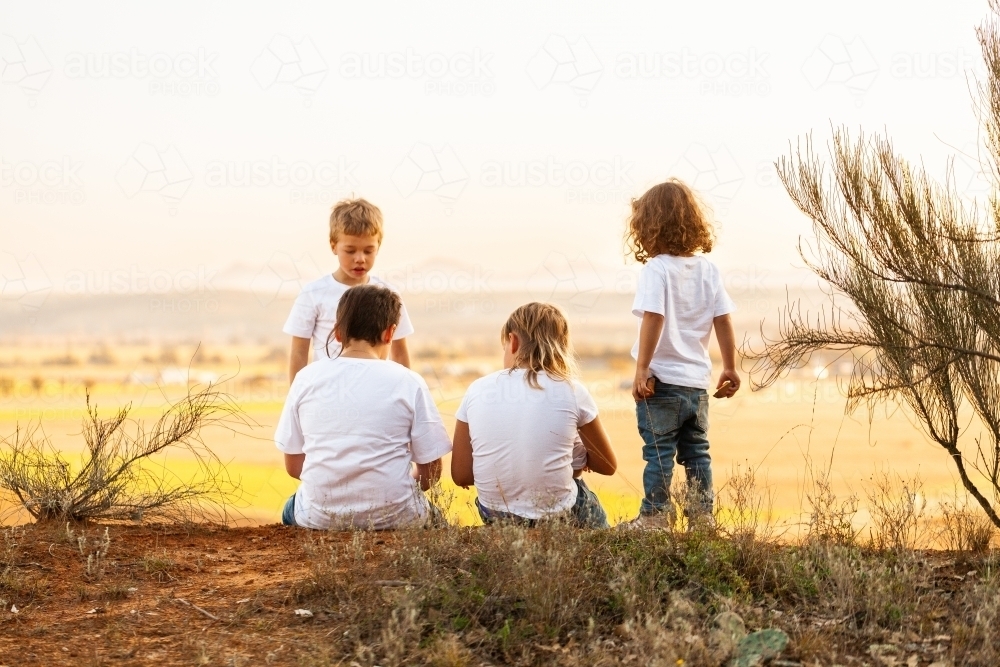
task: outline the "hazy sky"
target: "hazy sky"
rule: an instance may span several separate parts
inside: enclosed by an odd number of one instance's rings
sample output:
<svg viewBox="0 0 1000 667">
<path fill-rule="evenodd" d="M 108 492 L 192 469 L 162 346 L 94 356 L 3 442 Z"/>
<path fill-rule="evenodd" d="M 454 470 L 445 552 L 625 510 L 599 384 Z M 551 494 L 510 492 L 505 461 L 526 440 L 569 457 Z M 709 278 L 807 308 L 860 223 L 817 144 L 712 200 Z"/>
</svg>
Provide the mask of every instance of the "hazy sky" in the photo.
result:
<svg viewBox="0 0 1000 667">
<path fill-rule="evenodd" d="M 980 65 L 974 29 L 988 14 L 986 2 L 865 2 L 403 3 L 164 3 L 158 11 L 143 3 L 0 2 L 2 85 L 0 89 L 0 254 L 8 288 L 17 271 L 42 271 L 57 292 L 82 275 L 112 271 L 190 281 L 190 276 L 241 267 L 237 276 L 252 276 L 277 255 L 327 270 L 333 267 L 326 241 L 328 209 L 336 199 L 355 192 L 383 208 L 387 235 L 376 269 L 397 269 L 455 260 L 497 274 L 528 275 L 555 257 L 604 269 L 624 266 L 621 238 L 628 199 L 671 174 L 686 178 L 712 202 L 722 230 L 715 259 L 726 271 L 778 275 L 797 262 L 796 241 L 810 227 L 779 186 L 770 163 L 807 131 L 825 141 L 832 123 L 890 133 L 900 151 L 942 174 L 947 155 L 974 144 L 977 134 L 966 75 Z M 982 189 L 967 158 L 958 164 L 959 186 L 974 194 Z"/>
</svg>

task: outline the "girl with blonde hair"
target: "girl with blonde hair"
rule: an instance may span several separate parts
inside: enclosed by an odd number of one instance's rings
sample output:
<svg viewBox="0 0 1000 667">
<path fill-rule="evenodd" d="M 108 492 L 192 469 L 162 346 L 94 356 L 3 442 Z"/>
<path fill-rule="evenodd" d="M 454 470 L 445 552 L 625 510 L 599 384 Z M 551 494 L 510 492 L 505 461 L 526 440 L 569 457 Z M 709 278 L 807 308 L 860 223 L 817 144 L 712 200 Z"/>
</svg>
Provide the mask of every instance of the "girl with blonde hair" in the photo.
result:
<svg viewBox="0 0 1000 667">
<path fill-rule="evenodd" d="M 602 528 L 608 526 L 606 514 L 598 499 L 579 476 L 584 470 L 612 476 L 618 463 L 592 397 L 577 379 L 567 320 L 557 307 L 544 303 L 529 303 L 515 310 L 501 329 L 505 369 L 476 380 L 469 388 L 458 410 L 450 471 L 457 486 L 477 488 L 476 504 L 484 523 L 506 520 L 532 525 L 538 520 L 565 517 L 583 527 Z"/>
</svg>

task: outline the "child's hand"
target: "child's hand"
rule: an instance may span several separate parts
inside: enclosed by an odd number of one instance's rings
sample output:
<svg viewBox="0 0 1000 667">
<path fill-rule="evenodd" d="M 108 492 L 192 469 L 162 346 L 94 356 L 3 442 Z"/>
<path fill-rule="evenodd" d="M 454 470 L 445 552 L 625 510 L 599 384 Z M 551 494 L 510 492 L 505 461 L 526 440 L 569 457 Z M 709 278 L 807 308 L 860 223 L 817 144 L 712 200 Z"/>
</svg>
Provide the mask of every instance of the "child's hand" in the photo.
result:
<svg viewBox="0 0 1000 667">
<path fill-rule="evenodd" d="M 717 393 L 714 395 L 719 398 L 731 398 L 738 390 L 741 384 L 741 380 L 735 370 L 724 370 L 720 375 L 717 385 Z M 729 384 L 724 388 L 722 386 L 728 382 Z"/>
<path fill-rule="evenodd" d="M 637 369 L 633 384 L 632 391 L 633 398 L 638 402 L 654 394 L 654 378 L 649 374 L 649 370 Z"/>
</svg>

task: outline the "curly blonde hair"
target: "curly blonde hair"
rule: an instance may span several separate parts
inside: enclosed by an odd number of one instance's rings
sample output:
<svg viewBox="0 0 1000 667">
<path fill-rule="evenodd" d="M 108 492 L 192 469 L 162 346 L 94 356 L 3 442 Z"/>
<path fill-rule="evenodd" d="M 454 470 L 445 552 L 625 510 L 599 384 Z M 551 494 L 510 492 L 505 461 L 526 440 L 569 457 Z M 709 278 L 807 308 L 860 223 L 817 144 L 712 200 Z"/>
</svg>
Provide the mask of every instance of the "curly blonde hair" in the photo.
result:
<svg viewBox="0 0 1000 667">
<path fill-rule="evenodd" d="M 631 200 L 632 213 L 628 220 L 625 240 L 628 251 L 638 262 L 643 263 L 660 254 L 680 256 L 699 252 L 710 253 L 715 241 L 714 229 L 704 206 L 692 190 L 677 178 L 651 187 L 641 197 Z"/>
<path fill-rule="evenodd" d="M 514 367 L 526 370 L 525 377 L 530 387 L 541 389 L 536 376 L 541 372 L 545 372 L 554 379 L 567 381 L 574 377 L 577 373 L 573 350 L 570 342 L 568 322 L 560 309 L 552 304 L 533 302 L 517 308 L 510 316 L 501 331 L 501 342 L 506 343 L 510 333 L 516 334 L 519 340 L 519 347 L 514 360 Z"/>
</svg>

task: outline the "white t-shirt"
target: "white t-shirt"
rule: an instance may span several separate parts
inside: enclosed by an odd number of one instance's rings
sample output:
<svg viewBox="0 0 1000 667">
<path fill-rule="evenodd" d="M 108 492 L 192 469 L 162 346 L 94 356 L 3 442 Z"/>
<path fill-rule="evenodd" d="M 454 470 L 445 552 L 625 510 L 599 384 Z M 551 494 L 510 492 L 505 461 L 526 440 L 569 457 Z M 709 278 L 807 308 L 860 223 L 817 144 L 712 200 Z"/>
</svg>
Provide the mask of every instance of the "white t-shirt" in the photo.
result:
<svg viewBox="0 0 1000 667">
<path fill-rule="evenodd" d="M 329 356 L 326 349 L 327 340 L 336 322 L 336 314 L 340 298 L 351 287 L 335 280 L 331 273 L 305 285 L 296 299 L 283 329 L 283 333 L 302 338 L 311 338 L 313 351 L 313 361 L 328 357 L 336 357 L 341 348 L 341 344 L 331 337 L 329 341 Z M 412 334 L 414 330 L 404 304 L 401 310 L 400 319 L 392 339 L 398 340 Z M 373 275 L 369 275 L 369 284 L 392 287 Z"/>
<path fill-rule="evenodd" d="M 686 387 L 706 389 L 710 388 L 712 368 L 708 348 L 714 318 L 735 311 L 736 307 L 725 290 L 718 267 L 704 256 L 681 257 L 662 254 L 649 260 L 640 271 L 632 312 L 641 319 L 645 311 L 664 315 L 664 326 L 650 365 L 651 374 L 662 382 Z M 638 338 L 632 349 L 632 358 L 638 359 L 639 343 Z"/>
<path fill-rule="evenodd" d="M 469 424 L 472 447 L 474 477 L 480 503 L 486 508 L 515 514 L 523 518 L 536 519 L 570 509 L 576 501 L 577 488 L 573 480 L 573 470 L 582 468 L 587 460 L 577 430 L 598 416 L 597 405 L 581 383 L 555 380 L 543 372 L 538 375 L 539 389 L 532 388 L 526 381 L 524 369 L 499 371 L 474 381 L 466 393 L 456 415 L 457 419 Z"/>
<path fill-rule="evenodd" d="M 373 359 L 341 358 L 320 360 L 301 370 L 290 387 L 275 435 L 276 448 L 287 454 L 306 454 L 295 502 L 295 522 L 301 526 L 320 529 L 349 527 L 383 529 L 422 522 L 428 511 L 427 501 L 410 475 L 412 461 L 421 465 L 434 461 L 450 451 L 452 445 L 426 384 L 418 374 L 396 363 Z"/>
</svg>

